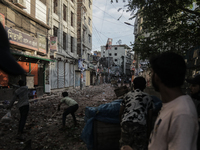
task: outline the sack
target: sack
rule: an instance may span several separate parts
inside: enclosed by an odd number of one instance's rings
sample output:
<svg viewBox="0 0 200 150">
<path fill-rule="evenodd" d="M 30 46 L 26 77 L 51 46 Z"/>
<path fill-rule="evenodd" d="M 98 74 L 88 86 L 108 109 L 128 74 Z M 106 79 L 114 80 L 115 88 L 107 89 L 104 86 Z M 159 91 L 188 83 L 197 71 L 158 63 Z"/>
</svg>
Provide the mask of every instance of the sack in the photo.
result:
<svg viewBox="0 0 200 150">
<path fill-rule="evenodd" d="M 7 110 L 9 111 L 1 118 L 1 122 L 10 122 L 12 120 L 11 115 L 11 110 Z"/>
</svg>

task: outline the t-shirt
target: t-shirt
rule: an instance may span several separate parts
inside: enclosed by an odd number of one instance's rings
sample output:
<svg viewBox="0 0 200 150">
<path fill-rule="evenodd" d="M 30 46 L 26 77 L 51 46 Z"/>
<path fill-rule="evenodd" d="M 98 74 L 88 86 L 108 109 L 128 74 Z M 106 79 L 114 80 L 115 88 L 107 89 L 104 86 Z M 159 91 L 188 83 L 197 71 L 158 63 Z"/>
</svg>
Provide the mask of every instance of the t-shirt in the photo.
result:
<svg viewBox="0 0 200 150">
<path fill-rule="evenodd" d="M 140 91 L 142 90 L 137 89 L 135 90 L 130 92 L 125 95 L 121 104 L 121 106 L 123 106 L 125 107 L 124 110 L 122 117 L 122 123 L 126 121 L 135 122 L 136 124 L 136 122 L 143 125 L 146 125 L 146 117 L 148 110 L 152 108 L 152 99 L 147 93 Z"/>
<path fill-rule="evenodd" d="M 67 96 L 67 97 L 62 98 L 62 99 L 59 101 L 63 103 L 63 102 L 69 106 L 72 106 L 78 104 L 76 101 L 71 98 Z"/>
<path fill-rule="evenodd" d="M 12 104 L 17 100 L 18 100 L 17 107 L 19 108 L 26 105 L 29 105 L 28 91 L 28 87 L 26 86 L 21 86 L 21 87 L 17 89 L 14 93 L 14 96 L 10 103 L 10 105 L 14 105 Z"/>
<path fill-rule="evenodd" d="M 149 141 L 148 150 L 196 150 L 196 143 L 198 131 L 197 113 L 193 102 L 191 98 L 187 95 L 183 95 L 167 103 L 163 103 L 160 113 L 155 123 L 154 128 L 151 134 Z"/>
</svg>

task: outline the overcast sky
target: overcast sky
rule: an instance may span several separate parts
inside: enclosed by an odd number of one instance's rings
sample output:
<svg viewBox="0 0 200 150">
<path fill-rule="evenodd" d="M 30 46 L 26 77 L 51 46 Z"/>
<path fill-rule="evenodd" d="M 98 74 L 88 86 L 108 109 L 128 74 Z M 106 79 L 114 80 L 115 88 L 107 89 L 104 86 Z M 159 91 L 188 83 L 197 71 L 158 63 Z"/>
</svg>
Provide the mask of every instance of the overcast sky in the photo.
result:
<svg viewBox="0 0 200 150">
<path fill-rule="evenodd" d="M 100 51 L 100 46 L 105 46 L 108 38 L 112 38 L 113 40 L 112 44 L 114 45 L 118 45 L 117 41 L 121 40 L 121 44 L 125 44 L 129 46 L 131 41 L 133 43 L 134 38 L 133 31 L 133 26 L 127 25 L 123 22 L 128 22 L 132 24 L 134 24 L 134 20 L 129 20 L 130 16 L 130 12 L 126 13 L 126 8 L 123 6 L 127 3 L 123 3 L 123 1 L 121 0 L 117 0 L 119 1 L 117 4 L 115 0 L 113 0 L 113 4 L 111 4 L 110 0 L 93 0 L 93 17 L 92 24 L 93 28 L 92 43 L 92 51 L 96 51 L 96 50 Z M 119 8 L 123 9 L 118 12 Z"/>
</svg>

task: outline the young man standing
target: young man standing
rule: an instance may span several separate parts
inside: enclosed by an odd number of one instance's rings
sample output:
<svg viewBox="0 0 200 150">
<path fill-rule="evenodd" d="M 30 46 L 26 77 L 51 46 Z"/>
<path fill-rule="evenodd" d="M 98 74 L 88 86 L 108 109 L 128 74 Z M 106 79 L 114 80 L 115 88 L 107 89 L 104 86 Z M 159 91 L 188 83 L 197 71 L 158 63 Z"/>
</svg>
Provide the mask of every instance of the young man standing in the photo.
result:
<svg viewBox="0 0 200 150">
<path fill-rule="evenodd" d="M 150 62 L 152 69 L 152 83 L 156 91 L 158 91 L 161 95 L 163 105 L 159 115 L 158 116 L 149 140 L 149 144 L 148 149 L 151 150 L 196 150 L 196 145 L 198 130 L 197 113 L 193 102 L 190 96 L 182 94 L 181 87 L 184 82 L 185 78 L 186 70 L 186 65 L 184 59 L 180 55 L 173 53 L 169 52 L 165 52 L 160 55 L 151 59 Z"/>
<path fill-rule="evenodd" d="M 28 88 L 23 80 L 19 80 L 18 83 L 20 87 L 14 92 L 14 94 L 13 98 L 10 102 L 10 103 L 7 108 L 7 109 L 11 109 L 15 101 L 18 100 L 17 106 L 19 109 L 20 113 L 20 117 L 18 131 L 17 138 L 21 140 L 23 139 L 22 135 L 24 128 L 27 118 L 29 110 L 29 103 L 28 92 Z"/>
<path fill-rule="evenodd" d="M 135 149 L 140 150 L 146 150 L 147 148 L 147 117 L 148 109 L 152 109 L 152 100 L 150 96 L 148 94 L 143 92 L 143 91 L 146 87 L 146 82 L 144 78 L 142 77 L 137 77 L 133 80 L 134 90 L 134 91 L 129 92 L 123 99 L 120 109 L 121 125 L 121 133 L 120 146 L 128 145 Z"/>
<path fill-rule="evenodd" d="M 62 121 L 63 127 L 59 130 L 61 130 L 65 129 L 65 125 L 66 117 L 68 114 L 71 114 L 73 118 L 75 127 L 77 123 L 76 118 L 74 113 L 76 112 L 79 107 L 77 102 L 71 98 L 69 97 L 68 96 L 68 92 L 63 92 L 62 94 L 63 98 L 61 99 L 59 104 L 58 105 L 58 111 L 60 111 L 60 106 L 64 103 L 69 106 L 69 107 L 65 109 L 63 114 Z"/>
</svg>

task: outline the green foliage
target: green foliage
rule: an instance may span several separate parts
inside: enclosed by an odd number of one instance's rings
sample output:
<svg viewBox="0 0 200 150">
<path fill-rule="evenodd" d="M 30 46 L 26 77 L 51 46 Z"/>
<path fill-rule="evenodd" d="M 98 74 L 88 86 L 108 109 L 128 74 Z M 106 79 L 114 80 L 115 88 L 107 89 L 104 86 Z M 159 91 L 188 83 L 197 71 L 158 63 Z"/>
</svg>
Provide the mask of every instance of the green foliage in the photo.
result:
<svg viewBox="0 0 200 150">
<path fill-rule="evenodd" d="M 148 58 L 153 54 L 158 54 L 164 51 L 172 51 L 180 54 L 185 55 L 188 50 L 199 45 L 200 37 L 200 9 L 198 6 L 196 9 L 192 8 L 193 2 L 196 2 L 199 7 L 200 0 L 128 0 L 128 4 L 126 6 L 128 11 L 132 11 L 132 16 L 130 19 L 136 18 L 136 16 L 143 19 L 141 20 L 139 19 L 142 30 L 136 35 L 136 39 L 133 45 L 133 50 L 139 53 L 142 59 Z"/>
</svg>

